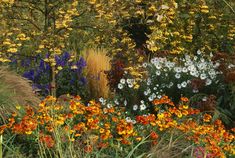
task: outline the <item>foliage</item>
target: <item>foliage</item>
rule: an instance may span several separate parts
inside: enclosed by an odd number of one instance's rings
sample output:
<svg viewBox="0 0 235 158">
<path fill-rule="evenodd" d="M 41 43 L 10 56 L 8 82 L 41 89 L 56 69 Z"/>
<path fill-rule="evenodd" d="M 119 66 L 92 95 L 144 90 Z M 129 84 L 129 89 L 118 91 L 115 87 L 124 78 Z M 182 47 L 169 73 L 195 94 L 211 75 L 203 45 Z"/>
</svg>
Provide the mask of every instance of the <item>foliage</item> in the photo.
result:
<svg viewBox="0 0 235 158">
<path fill-rule="evenodd" d="M 121 1 L 108 1 L 92 1 L 90 3 L 95 11 L 97 19 L 101 33 L 97 35 L 97 41 L 110 48 L 109 55 L 113 57 L 113 66 L 115 66 L 115 62 L 124 59 L 124 67 L 127 67 L 151 58 L 153 56 L 166 52 L 169 54 L 196 54 L 198 48 L 208 54 L 212 51 L 214 53 L 220 51 L 228 53 L 233 53 L 234 49 L 233 45 L 234 41 L 234 17 L 235 13 L 233 9 L 234 4 L 231 0 L 227 1 L 197 0 L 169 0 L 165 1 L 143 0 L 135 0 L 131 1 L 127 0 Z M 110 70 L 110 84 L 112 85 L 117 72 Z"/>
</svg>

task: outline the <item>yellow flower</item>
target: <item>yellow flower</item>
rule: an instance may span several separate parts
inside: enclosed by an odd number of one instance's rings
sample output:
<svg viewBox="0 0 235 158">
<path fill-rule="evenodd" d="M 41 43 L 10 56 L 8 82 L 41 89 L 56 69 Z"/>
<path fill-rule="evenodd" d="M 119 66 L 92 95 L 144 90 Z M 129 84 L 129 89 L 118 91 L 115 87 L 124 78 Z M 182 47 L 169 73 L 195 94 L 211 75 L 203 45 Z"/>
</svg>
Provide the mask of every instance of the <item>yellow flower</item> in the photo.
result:
<svg viewBox="0 0 235 158">
<path fill-rule="evenodd" d="M 17 49 L 15 48 L 9 48 L 7 51 L 11 53 L 16 53 L 17 51 Z"/>
<path fill-rule="evenodd" d="M 136 141 L 141 141 L 142 139 L 142 137 L 138 136 L 137 138 L 136 136 Z"/>
<path fill-rule="evenodd" d="M 99 131 L 101 134 L 104 133 L 105 130 L 102 128 L 101 127 Z"/>
<path fill-rule="evenodd" d="M 21 107 L 20 105 L 16 105 L 16 109 L 18 110 L 22 108 Z"/>
<path fill-rule="evenodd" d="M 58 70 L 62 70 L 63 69 L 62 66 L 58 66 L 57 68 Z"/>
<path fill-rule="evenodd" d="M 141 85 L 137 84 L 134 86 L 134 89 L 138 89 L 140 86 Z"/>
<path fill-rule="evenodd" d="M 27 131 L 24 133 L 28 135 L 32 134 L 32 131 Z"/>
<path fill-rule="evenodd" d="M 164 114 L 162 113 L 158 114 L 157 115 L 158 119 L 160 120 L 164 118 Z"/>
<path fill-rule="evenodd" d="M 71 69 L 75 69 L 79 68 L 75 65 L 71 66 Z"/>
</svg>

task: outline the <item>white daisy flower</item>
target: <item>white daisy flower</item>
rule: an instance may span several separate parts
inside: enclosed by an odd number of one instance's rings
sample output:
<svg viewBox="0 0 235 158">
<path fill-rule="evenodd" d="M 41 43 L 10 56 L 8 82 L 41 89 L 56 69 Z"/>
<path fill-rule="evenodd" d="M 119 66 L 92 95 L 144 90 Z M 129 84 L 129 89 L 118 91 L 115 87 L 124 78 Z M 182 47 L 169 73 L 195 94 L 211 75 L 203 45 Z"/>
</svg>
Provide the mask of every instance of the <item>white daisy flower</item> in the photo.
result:
<svg viewBox="0 0 235 158">
<path fill-rule="evenodd" d="M 210 85 L 212 82 L 212 80 L 208 79 L 206 79 L 206 86 Z"/>
<path fill-rule="evenodd" d="M 179 73 L 183 70 L 179 67 L 176 67 L 174 68 L 175 72 Z"/>
<path fill-rule="evenodd" d="M 143 63 L 142 65 L 145 69 L 147 67 L 147 63 Z"/>
<path fill-rule="evenodd" d="M 176 73 L 175 76 L 175 78 L 179 79 L 181 76 L 179 73 Z"/>
<path fill-rule="evenodd" d="M 131 85 L 132 81 L 131 79 L 127 79 L 126 81 L 129 85 L 130 83 Z"/>
<path fill-rule="evenodd" d="M 114 103 L 117 105 L 119 105 L 119 101 L 116 99 L 115 98 Z"/>
<path fill-rule="evenodd" d="M 138 105 L 134 105 L 133 108 L 134 112 L 135 111 L 138 109 Z"/>
<path fill-rule="evenodd" d="M 156 75 L 159 76 L 161 75 L 161 73 L 158 69 L 158 71 L 156 71 Z"/>
<path fill-rule="evenodd" d="M 189 70 L 185 67 L 183 67 L 182 72 L 187 73 L 188 71 Z"/>
<path fill-rule="evenodd" d="M 149 96 L 148 99 L 150 102 L 153 101 L 154 98 L 151 96 Z"/>
<path fill-rule="evenodd" d="M 198 55 L 201 55 L 202 53 L 199 49 L 197 52 Z"/>
<path fill-rule="evenodd" d="M 146 109 L 146 105 L 142 104 L 140 106 L 140 111 L 142 111 Z"/>
<path fill-rule="evenodd" d="M 121 79 L 120 82 L 121 84 L 125 84 L 125 79 Z"/>
<path fill-rule="evenodd" d="M 132 123 L 135 124 L 137 123 L 136 120 L 132 120 Z"/>
<path fill-rule="evenodd" d="M 126 117 L 126 122 L 131 123 L 129 122 L 133 122 L 132 121 L 130 117 Z"/>
<path fill-rule="evenodd" d="M 187 85 L 187 81 L 186 83 L 185 81 L 181 83 L 181 85 L 184 89 Z"/>
<path fill-rule="evenodd" d="M 123 84 L 119 83 L 118 85 L 118 89 L 123 89 Z"/>
<path fill-rule="evenodd" d="M 177 84 L 177 88 L 180 89 L 181 89 L 181 84 Z"/>
<path fill-rule="evenodd" d="M 159 64 L 155 64 L 155 67 L 159 70 L 163 67 Z"/>
<path fill-rule="evenodd" d="M 204 73 L 200 75 L 200 79 L 203 80 L 205 80 L 207 76 L 206 75 L 205 73 Z"/>
<path fill-rule="evenodd" d="M 99 101 L 102 103 L 103 103 L 104 99 L 102 97 L 98 99 L 100 100 Z"/>
<path fill-rule="evenodd" d="M 144 91 L 144 95 L 147 96 L 149 93 L 146 91 Z"/>
<path fill-rule="evenodd" d="M 111 108 L 112 106 L 109 102 L 107 105 L 107 108 Z"/>
</svg>

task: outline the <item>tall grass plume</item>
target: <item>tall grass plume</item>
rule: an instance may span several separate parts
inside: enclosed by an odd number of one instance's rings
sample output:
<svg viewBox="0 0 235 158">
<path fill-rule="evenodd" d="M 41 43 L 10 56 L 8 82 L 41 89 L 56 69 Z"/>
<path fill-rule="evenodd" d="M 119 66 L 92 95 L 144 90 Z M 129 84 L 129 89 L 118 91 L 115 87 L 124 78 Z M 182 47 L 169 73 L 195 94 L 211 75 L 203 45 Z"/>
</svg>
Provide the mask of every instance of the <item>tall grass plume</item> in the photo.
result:
<svg viewBox="0 0 235 158">
<path fill-rule="evenodd" d="M 15 73 L 11 71 L 9 71 L 9 69 L 5 67 L 0 67 L 0 108 L 1 112 L 0 114 L 6 114 L 15 110 L 17 104 L 24 106 L 26 105 L 30 105 L 35 106 L 39 104 L 40 103 L 40 99 L 35 95 L 29 81 L 28 80 L 23 78 Z"/>
<path fill-rule="evenodd" d="M 88 49 L 83 52 L 85 58 L 87 62 L 87 73 L 88 85 L 92 97 L 99 97 L 101 96 L 107 98 L 110 94 L 110 90 L 108 84 L 107 75 L 106 77 L 105 71 L 109 70 L 111 67 L 110 62 L 110 58 L 106 56 L 106 51 L 103 49 Z"/>
</svg>

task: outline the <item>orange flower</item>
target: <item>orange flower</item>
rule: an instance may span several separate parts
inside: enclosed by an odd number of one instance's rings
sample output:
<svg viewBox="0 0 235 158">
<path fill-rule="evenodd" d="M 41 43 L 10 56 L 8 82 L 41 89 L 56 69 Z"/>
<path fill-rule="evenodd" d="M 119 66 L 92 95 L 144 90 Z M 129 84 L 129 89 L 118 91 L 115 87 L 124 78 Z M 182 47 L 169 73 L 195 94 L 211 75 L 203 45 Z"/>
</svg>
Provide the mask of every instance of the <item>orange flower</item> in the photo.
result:
<svg viewBox="0 0 235 158">
<path fill-rule="evenodd" d="M 122 139 L 121 142 L 122 144 L 129 145 L 131 144 L 131 142 L 125 139 Z"/>
<path fill-rule="evenodd" d="M 7 127 L 7 125 L 1 125 L 0 128 L 0 135 L 3 134 L 4 131 Z"/>
<path fill-rule="evenodd" d="M 84 149 L 85 152 L 87 153 L 91 153 L 92 151 L 93 150 L 91 145 L 86 145 Z"/>
<path fill-rule="evenodd" d="M 173 106 L 174 106 L 174 103 L 167 97 L 169 96 L 163 96 L 163 97 L 159 99 L 155 99 L 153 102 L 154 105 L 167 104 Z"/>
<path fill-rule="evenodd" d="M 180 100 L 184 102 L 188 102 L 190 100 L 186 97 L 181 97 Z"/>
<path fill-rule="evenodd" d="M 159 137 L 156 132 L 152 131 L 150 134 L 150 138 L 153 139 L 157 139 Z"/>
<path fill-rule="evenodd" d="M 55 142 L 51 136 L 49 135 L 41 135 L 39 139 L 41 142 L 45 144 L 48 148 L 52 148 L 54 146 Z"/>
<path fill-rule="evenodd" d="M 210 122 L 210 121 L 212 118 L 212 116 L 208 114 L 204 114 L 203 119 L 204 122 Z"/>
<path fill-rule="evenodd" d="M 137 142 L 138 141 L 141 141 L 143 139 L 141 138 L 143 137 L 139 136 L 135 138 Z"/>
<path fill-rule="evenodd" d="M 106 142 L 107 143 L 100 142 L 98 145 L 98 149 L 102 149 L 107 148 L 109 144 Z"/>
</svg>

